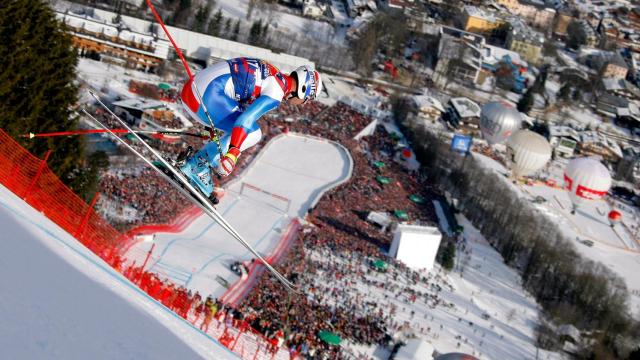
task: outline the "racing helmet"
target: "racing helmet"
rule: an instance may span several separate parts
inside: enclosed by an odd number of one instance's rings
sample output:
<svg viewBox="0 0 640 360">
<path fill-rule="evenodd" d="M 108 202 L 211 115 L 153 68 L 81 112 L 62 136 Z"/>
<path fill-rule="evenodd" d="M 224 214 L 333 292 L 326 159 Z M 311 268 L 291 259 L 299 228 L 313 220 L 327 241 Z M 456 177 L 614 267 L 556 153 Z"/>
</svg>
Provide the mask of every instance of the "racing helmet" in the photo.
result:
<svg viewBox="0 0 640 360">
<path fill-rule="evenodd" d="M 297 78 L 297 87 L 293 96 L 305 101 L 317 99 L 322 89 L 322 81 L 319 72 L 314 70 L 309 65 L 303 65 L 293 71 L 290 76 Z"/>
</svg>

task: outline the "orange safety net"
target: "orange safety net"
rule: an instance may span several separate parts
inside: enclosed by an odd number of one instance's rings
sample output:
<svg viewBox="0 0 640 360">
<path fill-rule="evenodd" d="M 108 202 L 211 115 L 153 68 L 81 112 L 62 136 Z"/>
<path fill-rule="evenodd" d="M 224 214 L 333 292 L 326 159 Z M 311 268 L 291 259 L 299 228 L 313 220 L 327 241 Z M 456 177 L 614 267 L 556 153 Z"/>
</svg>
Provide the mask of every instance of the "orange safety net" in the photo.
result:
<svg viewBox="0 0 640 360">
<path fill-rule="evenodd" d="M 31 154 L 0 128 L 0 183 L 23 199 L 30 205 L 76 238 L 85 246 L 111 264 L 118 257 L 120 241 L 124 239 L 122 234 L 114 228 L 105 220 L 95 213 L 92 208 L 70 189 L 47 167 L 46 162 Z"/>
</svg>

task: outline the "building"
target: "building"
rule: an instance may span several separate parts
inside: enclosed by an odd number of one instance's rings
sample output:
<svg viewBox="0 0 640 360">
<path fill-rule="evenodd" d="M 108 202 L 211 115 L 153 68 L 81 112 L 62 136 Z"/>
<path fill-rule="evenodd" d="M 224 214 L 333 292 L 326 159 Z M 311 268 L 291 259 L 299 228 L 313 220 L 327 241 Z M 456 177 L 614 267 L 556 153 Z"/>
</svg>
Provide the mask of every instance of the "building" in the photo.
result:
<svg viewBox="0 0 640 360">
<path fill-rule="evenodd" d="M 474 132 L 479 129 L 479 125 L 481 109 L 479 105 L 467 98 L 463 97 L 459 97 L 450 99 L 446 110 L 447 120 L 454 128 L 461 128 L 470 132 Z"/>
<path fill-rule="evenodd" d="M 434 73 L 434 80 L 438 85 L 442 86 L 449 80 L 453 80 L 461 83 L 473 85 L 477 82 L 482 66 L 483 48 L 485 45 L 485 40 L 483 36 L 457 29 L 443 26 L 440 29 L 438 51 L 438 59 Z"/>
<path fill-rule="evenodd" d="M 623 180 L 631 183 L 637 186 L 640 186 L 640 151 L 632 147 L 627 147 L 623 152 L 623 157 L 616 167 L 616 177 Z"/>
<path fill-rule="evenodd" d="M 613 77 L 603 78 L 600 84 L 600 91 L 616 96 L 622 97 L 631 100 L 635 100 L 640 99 L 640 89 L 625 79 L 621 79 Z"/>
<path fill-rule="evenodd" d="M 104 54 L 115 58 L 124 57 L 132 57 L 131 63 L 135 63 L 138 68 L 152 67 L 169 57 L 171 46 L 166 36 L 160 27 L 154 22 L 118 14 L 100 9 L 86 8 L 85 15 L 76 16 L 64 9 L 65 3 L 55 5 L 58 17 L 72 28 L 74 37 L 84 41 L 81 44 L 100 44 L 95 47 Z M 197 60 L 207 64 L 211 64 L 231 58 L 243 56 L 258 58 L 269 62 L 281 70 L 288 72 L 304 64 L 316 65 L 308 59 L 283 53 L 278 53 L 271 50 L 228 40 L 167 25 L 168 30 L 187 58 Z M 120 18 L 119 24 L 113 24 L 112 20 Z M 129 47 L 123 48 L 121 41 L 125 41 Z M 89 34 L 84 33 L 88 28 L 92 29 Z M 116 38 L 105 38 L 106 34 Z"/>
<path fill-rule="evenodd" d="M 442 114 L 445 110 L 443 106 L 439 100 L 435 98 L 428 95 L 417 95 L 413 97 L 413 98 L 420 115 L 422 118 L 430 120 L 436 120 L 440 118 Z"/>
<path fill-rule="evenodd" d="M 108 21 L 94 15 L 92 11 L 88 11 L 81 13 L 66 12 L 56 12 L 56 17 L 67 26 L 67 29 L 71 32 L 73 45 L 79 53 L 89 53 L 94 52 L 122 65 L 147 71 L 156 69 L 160 64 L 168 58 L 170 43 L 166 40 L 160 39 L 149 33 L 132 30 L 122 23 L 116 23 Z M 115 15 L 111 19 L 115 19 Z"/>
<path fill-rule="evenodd" d="M 113 103 L 114 108 L 114 113 L 122 118 L 131 124 L 138 125 L 143 117 L 143 113 L 148 110 L 161 110 L 166 109 L 165 104 L 160 101 L 145 99 L 139 99 L 129 99 L 118 101 Z"/>
<path fill-rule="evenodd" d="M 327 8 L 326 4 L 319 4 L 314 0 L 305 0 L 302 4 L 302 12 L 303 16 L 315 18 L 319 18 L 323 16 Z"/>
<path fill-rule="evenodd" d="M 554 9 L 547 7 L 544 3 L 540 3 L 514 0 L 497 0 L 497 3 L 505 7 L 513 15 L 517 15 L 530 25 L 540 29 L 546 30 L 552 27 L 556 12 Z"/>
<path fill-rule="evenodd" d="M 580 140 L 578 144 L 579 152 L 584 156 L 601 156 L 606 162 L 616 163 L 623 158 L 622 150 L 618 144 L 605 135 L 596 131 L 585 131 L 580 134 Z"/>
<path fill-rule="evenodd" d="M 348 16 L 347 11 L 344 4 L 337 0 L 332 0 L 328 8 L 328 13 L 334 26 L 338 28 L 346 28 L 350 27 L 353 22 L 353 20 Z"/>
<path fill-rule="evenodd" d="M 440 231 L 435 227 L 430 227 L 414 225 L 400 224 L 396 227 L 394 238 L 389 251 L 389 256 L 393 257 L 402 262 L 409 267 L 416 270 L 424 269 L 431 270 L 434 265 L 437 252 L 441 241 L 442 235 Z"/>
<path fill-rule="evenodd" d="M 628 99 L 623 97 L 604 92 L 597 96 L 596 105 L 596 111 L 605 116 L 611 118 L 629 118 L 638 120 L 640 117 L 640 111 L 636 105 Z"/>
<path fill-rule="evenodd" d="M 607 78 L 611 77 L 618 79 L 625 79 L 628 73 L 629 69 L 626 63 L 620 54 L 616 53 L 609 59 L 605 62 L 600 71 L 602 77 Z"/>
<path fill-rule="evenodd" d="M 484 9 L 469 5 L 465 5 L 463 9 L 462 18 L 462 27 L 465 31 L 477 33 L 488 33 L 499 27 L 505 23 L 502 19 L 498 17 L 495 13 L 484 10 Z"/>
<path fill-rule="evenodd" d="M 577 145 L 580 140 L 580 134 L 574 129 L 567 126 L 549 126 L 549 142 L 554 150 L 554 156 L 568 158 L 572 157 L 577 147 Z"/>
<path fill-rule="evenodd" d="M 554 35 L 559 36 L 557 37 L 564 38 L 567 34 L 567 30 L 568 26 L 574 19 L 570 14 L 562 12 L 557 12 L 555 18 L 553 27 L 553 31 Z"/>
<path fill-rule="evenodd" d="M 588 47 L 593 47 L 597 46 L 600 40 L 598 35 L 596 31 L 591 24 L 585 20 L 580 20 L 579 23 L 580 26 L 585 35 L 586 39 L 586 44 L 584 44 Z"/>
<path fill-rule="evenodd" d="M 527 62 L 521 58 L 519 53 L 506 49 L 490 45 L 485 45 L 483 57 L 483 69 L 491 72 L 496 78 L 496 85 L 509 90 L 521 93 L 525 90 L 528 84 L 528 80 L 525 75 L 529 67 Z"/>
<path fill-rule="evenodd" d="M 534 31 L 525 24 L 519 19 L 514 18 L 510 20 L 511 28 L 508 34 L 506 43 L 508 49 L 517 52 L 526 61 L 533 64 L 538 64 L 542 53 L 542 49 L 544 42 L 544 36 L 541 34 Z"/>
</svg>

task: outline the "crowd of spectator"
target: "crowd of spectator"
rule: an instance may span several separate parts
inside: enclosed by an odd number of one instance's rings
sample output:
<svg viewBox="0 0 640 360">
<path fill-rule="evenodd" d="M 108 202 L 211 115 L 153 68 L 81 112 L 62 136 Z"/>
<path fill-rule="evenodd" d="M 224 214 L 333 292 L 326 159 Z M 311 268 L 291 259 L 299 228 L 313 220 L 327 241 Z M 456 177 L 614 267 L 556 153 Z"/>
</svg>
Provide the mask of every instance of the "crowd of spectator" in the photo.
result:
<svg viewBox="0 0 640 360">
<path fill-rule="evenodd" d="M 270 132 L 291 131 L 319 136 L 340 142 L 349 149 L 354 161 L 353 175 L 350 181 L 326 193 L 306 219 L 313 225 L 305 228 L 299 241 L 278 268 L 305 288 L 307 296 L 291 295 L 268 276 L 264 276 L 240 307 L 241 312 L 250 311 L 286 330 L 288 346 L 312 359 L 326 357 L 336 359 L 344 357 L 339 348 L 328 345 L 316 337 L 320 330 L 330 330 L 353 342 L 369 345 L 389 343 L 390 335 L 401 325 L 392 323 L 390 313 L 385 313 L 378 304 L 349 297 L 344 289 L 351 286 L 337 287 L 333 280 L 358 281 L 366 287 L 381 285 L 366 279 L 362 270 L 354 271 L 355 267 L 371 257 L 384 258 L 391 263 L 394 270 L 406 273 L 408 277 L 417 281 L 419 275 L 391 259 L 387 259 L 380 250 L 388 248 L 392 238 L 391 234 L 366 221 L 366 215 L 371 211 L 391 213 L 396 210 L 403 210 L 412 222 L 432 225 L 436 218 L 432 203 L 435 193 L 422 176 L 413 174 L 398 159 L 403 148 L 398 145 L 398 137 L 388 133 L 384 126 L 378 126 L 374 134 L 358 142 L 352 138 L 373 120 L 342 103 L 328 108 L 320 106 L 307 113 L 298 108 L 294 110 L 286 108 L 268 120 Z M 333 263 L 329 268 L 310 258 L 309 254 L 318 249 L 356 261 L 345 267 Z M 411 293 L 410 298 L 422 297 L 433 306 L 441 304 L 438 295 Z M 383 176 L 390 181 L 384 185 L 376 180 Z M 419 195 L 420 202 L 410 201 L 410 195 Z M 397 290 L 391 281 L 387 285 L 391 291 Z M 324 279 L 333 279 L 329 285 Z"/>
<path fill-rule="evenodd" d="M 105 201 L 111 201 L 117 204 L 118 208 L 129 207 L 135 209 L 135 216 L 126 220 L 124 226 L 129 227 L 144 224 L 162 224 L 169 223 L 179 214 L 191 205 L 177 190 L 154 170 L 148 167 L 138 167 L 104 173 L 100 180 L 100 188 L 102 196 Z"/>
<path fill-rule="evenodd" d="M 277 268 L 295 282 L 303 286 L 307 295 L 291 294 L 269 276 L 263 276 L 250 294 L 237 309 L 226 309 L 232 317 L 271 340 L 272 346 L 285 345 L 291 354 L 310 359 L 338 359 L 347 357 L 339 347 L 328 345 L 317 337 L 321 330 L 333 331 L 352 342 L 369 345 L 387 344 L 401 325 L 392 321 L 394 306 L 385 307 L 346 290 L 348 282 L 356 282 L 365 287 L 382 287 L 389 291 L 389 296 L 402 295 L 409 299 L 421 298 L 430 306 L 441 305 L 436 289 L 429 293 L 417 293 L 408 287 L 400 288 L 390 280 L 384 283 L 371 279 L 368 268 L 361 266 L 373 258 L 382 258 L 390 264 L 392 278 L 403 277 L 412 281 L 427 281 L 419 274 L 384 256 L 380 250 L 389 247 L 393 235 L 366 221 L 367 214 L 371 211 L 393 214 L 397 209 L 406 214 L 411 222 L 432 225 L 436 218 L 432 203 L 436 192 L 421 175 L 412 173 L 403 163 L 397 136 L 380 124 L 373 134 L 358 141 L 352 139 L 373 120 L 342 103 L 330 107 L 313 101 L 301 107 L 283 105 L 263 123 L 263 140 L 241 157 L 237 172 L 241 172 L 263 145 L 279 133 L 290 131 L 318 136 L 339 142 L 350 151 L 354 165 L 352 178 L 347 182 L 327 192 L 308 215 L 309 226 L 304 228 L 286 257 Z M 188 203 L 149 168 L 137 172 L 105 175 L 101 183 L 102 193 L 138 208 L 141 215 L 136 223 L 167 223 Z M 216 312 L 206 310 L 206 301 L 184 289 L 172 289 L 180 295 L 165 295 L 166 285 L 154 275 L 139 275 L 130 270 L 143 289 L 185 317 L 195 316 L 203 322 L 225 306 L 216 302 Z M 155 142 L 154 146 L 168 156 L 176 156 L 186 145 Z M 346 283 L 342 287 L 324 282 L 328 277 Z M 314 254 L 324 254 L 335 262 L 320 262 Z M 411 195 L 418 197 L 422 201 L 411 201 Z M 388 179 L 386 183 L 379 182 L 380 177 Z"/>
</svg>

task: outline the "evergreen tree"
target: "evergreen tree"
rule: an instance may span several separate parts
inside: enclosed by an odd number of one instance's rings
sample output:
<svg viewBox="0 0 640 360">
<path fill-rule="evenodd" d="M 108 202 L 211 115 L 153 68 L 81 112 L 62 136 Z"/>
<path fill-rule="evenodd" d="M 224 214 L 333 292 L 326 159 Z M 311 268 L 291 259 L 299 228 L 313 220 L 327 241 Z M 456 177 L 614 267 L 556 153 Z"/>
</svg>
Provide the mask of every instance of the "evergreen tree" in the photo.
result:
<svg viewBox="0 0 640 360">
<path fill-rule="evenodd" d="M 558 98 L 563 101 L 565 101 L 565 102 L 569 100 L 571 93 L 571 86 L 569 83 L 565 83 L 560 89 L 558 93 Z"/>
<path fill-rule="evenodd" d="M 77 89 L 73 82 L 75 78 L 76 54 L 72 47 L 71 38 L 64 30 L 64 25 L 58 22 L 53 12 L 44 0 L 7 0 L 0 7 L 0 84 L 0 127 L 16 139 L 19 134 L 31 132 L 51 132 L 77 129 L 77 119 L 71 111 L 77 99 Z M 82 164 L 83 144 L 81 137 L 73 137 L 58 137 L 35 141 L 19 139 L 23 145 L 36 156 L 41 157 L 51 148 L 52 154 L 48 161 L 49 167 L 58 174 L 64 182 L 71 183 L 70 174 Z"/>
<path fill-rule="evenodd" d="M 202 32 L 204 31 L 205 25 L 209 16 L 210 9 L 208 5 L 206 6 L 199 6 L 195 16 L 195 23 L 194 21 L 193 31 L 198 32 Z"/>
<path fill-rule="evenodd" d="M 567 47 L 576 50 L 587 43 L 587 35 L 580 22 L 574 20 L 569 24 L 567 28 L 567 32 L 568 36 L 566 42 Z"/>
<path fill-rule="evenodd" d="M 183 25 L 184 20 L 187 16 L 187 14 L 192 5 L 191 0 L 179 0 L 179 5 L 174 14 L 172 18 L 172 24 L 177 25 Z"/>
<path fill-rule="evenodd" d="M 526 114 L 532 109 L 534 102 L 534 95 L 532 90 L 528 89 L 523 96 L 522 96 L 517 104 L 517 110 Z"/>
<path fill-rule="evenodd" d="M 449 242 L 446 246 L 443 253 L 442 258 L 442 265 L 445 269 L 450 270 L 452 270 L 454 266 L 455 254 L 455 245 L 453 242 Z"/>
<path fill-rule="evenodd" d="M 232 27 L 231 23 L 232 21 L 230 17 L 225 19 L 224 32 L 226 35 L 226 37 L 230 37 L 229 36 L 232 30 L 231 25 Z"/>
<path fill-rule="evenodd" d="M 253 45 L 257 45 L 260 43 L 261 39 L 262 27 L 262 23 L 260 19 L 253 23 L 251 28 L 250 31 L 248 40 L 249 44 Z"/>
<path fill-rule="evenodd" d="M 230 40 L 237 41 L 239 37 L 240 27 L 240 21 L 241 20 L 237 19 L 234 26 L 233 32 Z"/>
<path fill-rule="evenodd" d="M 223 21 L 223 17 L 222 13 L 220 9 L 218 9 L 211 21 L 209 23 L 208 29 L 207 31 L 209 35 L 215 36 L 219 36 L 221 27 Z"/>
<path fill-rule="evenodd" d="M 267 42 L 267 37 L 269 29 L 269 25 L 266 21 L 262 28 L 260 36 L 260 45 L 264 46 Z"/>
</svg>

